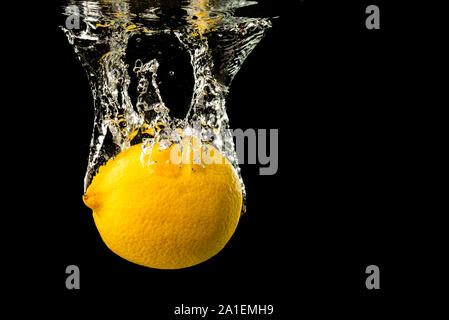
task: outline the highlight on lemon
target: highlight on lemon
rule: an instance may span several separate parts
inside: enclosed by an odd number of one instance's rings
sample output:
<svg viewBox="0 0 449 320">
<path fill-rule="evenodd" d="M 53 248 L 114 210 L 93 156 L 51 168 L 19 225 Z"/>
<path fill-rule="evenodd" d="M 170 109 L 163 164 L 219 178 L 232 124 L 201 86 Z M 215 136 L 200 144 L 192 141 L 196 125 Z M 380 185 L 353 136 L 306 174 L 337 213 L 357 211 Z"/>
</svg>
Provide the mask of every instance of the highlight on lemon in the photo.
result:
<svg viewBox="0 0 449 320">
<path fill-rule="evenodd" d="M 242 205 L 242 188 L 238 177 L 232 165 L 212 145 L 203 146 L 197 141 L 184 139 L 181 145 L 175 144 L 166 149 L 159 149 L 159 143 L 144 149 L 140 143 L 120 152 L 116 157 L 100 167 L 83 197 L 83 201 L 93 212 L 93 217 L 97 228 L 105 244 L 115 253 L 126 260 L 146 267 L 162 269 L 176 269 L 194 266 L 211 258 L 223 249 L 235 231 L 240 217 Z"/>
</svg>

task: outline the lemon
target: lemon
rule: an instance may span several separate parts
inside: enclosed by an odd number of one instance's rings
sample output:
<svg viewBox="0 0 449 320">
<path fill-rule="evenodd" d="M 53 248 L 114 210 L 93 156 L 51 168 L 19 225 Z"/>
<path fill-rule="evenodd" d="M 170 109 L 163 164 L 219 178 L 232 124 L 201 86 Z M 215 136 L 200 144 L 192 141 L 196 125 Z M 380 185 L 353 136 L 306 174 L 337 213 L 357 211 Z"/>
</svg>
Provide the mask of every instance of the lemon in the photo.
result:
<svg viewBox="0 0 449 320">
<path fill-rule="evenodd" d="M 236 229 L 240 217 L 242 202 L 242 189 L 238 178 L 232 165 L 213 147 L 202 147 L 191 141 L 183 141 L 183 149 L 176 144 L 165 150 L 159 150 L 159 144 L 155 144 L 149 153 L 142 153 L 142 144 L 135 145 L 121 152 L 114 158 L 101 167 L 83 197 L 83 201 L 93 212 L 93 216 L 97 229 L 108 248 L 121 257 L 131 262 L 148 267 L 162 269 L 177 269 L 192 266 L 208 260 L 224 248 Z"/>
</svg>

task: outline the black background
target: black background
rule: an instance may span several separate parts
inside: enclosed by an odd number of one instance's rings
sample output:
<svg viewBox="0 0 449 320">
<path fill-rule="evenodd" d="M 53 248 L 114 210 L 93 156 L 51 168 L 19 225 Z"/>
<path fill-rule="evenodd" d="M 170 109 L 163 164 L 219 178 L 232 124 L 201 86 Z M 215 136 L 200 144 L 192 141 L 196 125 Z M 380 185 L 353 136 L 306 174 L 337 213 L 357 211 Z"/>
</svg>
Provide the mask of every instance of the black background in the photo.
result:
<svg viewBox="0 0 449 320">
<path fill-rule="evenodd" d="M 414 107 L 422 99 L 413 79 L 422 65 L 415 57 L 422 44 L 408 40 L 420 37 L 419 29 L 403 23 L 404 7 L 394 7 L 383 1 L 324 2 L 293 0 L 282 6 L 274 1 L 261 1 L 260 14 L 276 16 L 273 27 L 247 60 L 233 82 L 228 100 L 229 115 L 232 128 L 279 128 L 279 169 L 275 176 L 259 176 L 257 165 L 242 165 L 242 172 L 248 195 L 248 209 L 229 244 L 215 257 L 197 266 L 175 271 L 149 269 L 125 261 L 106 248 L 97 232 L 89 209 L 84 206 L 81 199 L 93 118 L 90 90 L 83 70 L 59 26 L 64 21 L 59 3 L 48 9 L 43 16 L 37 16 L 40 37 L 30 29 L 24 36 L 21 61 L 29 61 L 34 53 L 37 70 L 29 75 L 33 90 L 19 90 L 16 97 L 24 100 L 30 111 L 19 116 L 26 139 L 20 139 L 23 165 L 34 176 L 31 185 L 23 178 L 18 182 L 33 191 L 29 201 L 18 200 L 19 207 L 32 206 L 35 212 L 25 217 L 33 239 L 24 245 L 26 274 L 36 272 L 37 276 L 19 287 L 19 292 L 46 299 L 40 308 L 52 305 L 63 306 L 72 313 L 85 312 L 139 314 L 145 319 L 179 319 L 173 316 L 174 307 L 183 303 L 194 306 L 225 304 L 274 304 L 276 318 L 289 319 L 300 316 L 307 311 L 319 318 L 323 315 L 342 315 L 363 318 L 374 315 L 384 315 L 386 308 L 397 303 L 399 297 L 425 280 L 421 277 L 410 278 L 410 269 L 422 260 L 409 253 L 420 250 L 425 224 L 419 230 L 411 227 L 423 205 L 420 180 L 423 174 L 418 165 L 422 153 L 416 146 L 421 143 L 424 118 L 419 121 L 421 110 Z M 381 30 L 365 29 L 365 7 L 370 4 L 379 5 L 381 12 Z M 81 273 L 81 290 L 67 290 L 65 286 L 65 267 L 71 264 L 79 266 Z M 365 268 L 372 263 L 381 269 L 381 290 L 365 289 Z M 17 86 L 30 86 L 18 76 Z"/>
</svg>

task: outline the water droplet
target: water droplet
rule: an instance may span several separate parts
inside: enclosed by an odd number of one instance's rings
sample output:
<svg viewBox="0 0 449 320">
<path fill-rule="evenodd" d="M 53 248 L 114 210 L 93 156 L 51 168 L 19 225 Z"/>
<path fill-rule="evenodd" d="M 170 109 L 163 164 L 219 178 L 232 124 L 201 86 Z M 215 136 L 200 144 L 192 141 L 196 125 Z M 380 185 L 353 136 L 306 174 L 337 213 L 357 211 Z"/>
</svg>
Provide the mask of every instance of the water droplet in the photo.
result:
<svg viewBox="0 0 449 320">
<path fill-rule="evenodd" d="M 175 72 L 174 74 L 174 71 L 169 71 L 169 75 L 172 76 L 174 76 Z"/>
</svg>

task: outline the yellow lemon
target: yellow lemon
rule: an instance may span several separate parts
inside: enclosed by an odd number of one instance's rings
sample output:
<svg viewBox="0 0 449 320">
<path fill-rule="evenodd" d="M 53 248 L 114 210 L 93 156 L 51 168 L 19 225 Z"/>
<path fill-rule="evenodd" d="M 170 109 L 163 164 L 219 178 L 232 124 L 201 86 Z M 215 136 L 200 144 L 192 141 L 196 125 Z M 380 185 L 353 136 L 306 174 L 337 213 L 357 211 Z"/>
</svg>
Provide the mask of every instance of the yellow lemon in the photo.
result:
<svg viewBox="0 0 449 320">
<path fill-rule="evenodd" d="M 84 203 L 93 210 L 94 221 L 104 242 L 114 253 L 131 262 L 152 268 L 167 269 L 184 268 L 198 264 L 217 254 L 226 244 L 234 233 L 240 217 L 242 202 L 242 189 L 238 178 L 232 165 L 213 147 L 201 147 L 191 141 L 183 141 L 183 148 L 179 148 L 176 144 L 165 150 L 159 150 L 159 144 L 155 145 L 148 154 L 142 152 L 142 144 L 135 145 L 123 151 L 100 168 L 83 197 Z"/>
</svg>

